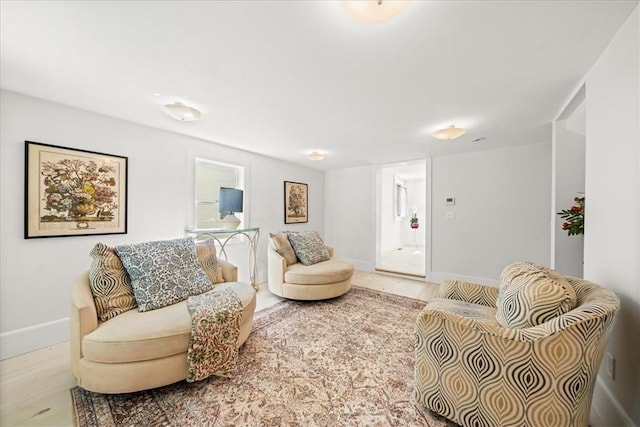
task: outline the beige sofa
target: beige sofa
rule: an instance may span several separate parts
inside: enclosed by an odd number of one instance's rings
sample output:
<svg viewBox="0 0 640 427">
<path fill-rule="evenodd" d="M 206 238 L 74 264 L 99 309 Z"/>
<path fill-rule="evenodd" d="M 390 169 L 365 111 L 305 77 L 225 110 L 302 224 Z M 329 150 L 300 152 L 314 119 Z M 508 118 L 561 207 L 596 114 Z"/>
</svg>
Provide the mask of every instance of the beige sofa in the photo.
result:
<svg viewBox="0 0 640 427">
<path fill-rule="evenodd" d="M 191 329 L 191 317 L 185 301 L 151 311 L 140 312 L 136 307 L 105 322 L 99 321 L 89 282 L 89 276 L 86 272 L 73 285 L 70 321 L 71 327 L 71 361 L 72 373 L 78 385 L 87 390 L 103 393 L 125 393 L 158 387 L 185 379 L 188 371 L 187 354 Z M 237 282 L 237 267 L 219 259 L 225 281 L 215 286 L 219 289 L 232 287 L 242 302 L 243 310 L 238 346 L 245 342 L 251 331 L 256 302 L 255 290 L 249 284 Z"/>
<path fill-rule="evenodd" d="M 286 260 L 277 252 L 274 241 L 270 237 L 268 245 L 268 288 L 274 294 L 287 299 L 304 300 L 319 300 L 333 298 L 344 294 L 351 289 L 351 280 L 354 270 L 353 265 L 349 262 L 333 256 L 333 248 L 326 246 L 331 257 L 329 260 L 306 266 L 299 262 L 288 266 Z"/>
</svg>

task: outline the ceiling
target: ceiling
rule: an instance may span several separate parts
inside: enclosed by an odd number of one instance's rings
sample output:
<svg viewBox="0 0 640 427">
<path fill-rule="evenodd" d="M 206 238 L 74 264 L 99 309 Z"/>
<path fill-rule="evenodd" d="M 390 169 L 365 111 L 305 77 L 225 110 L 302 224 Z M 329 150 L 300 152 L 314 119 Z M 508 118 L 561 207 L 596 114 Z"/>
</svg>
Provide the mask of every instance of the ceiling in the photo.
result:
<svg viewBox="0 0 640 427">
<path fill-rule="evenodd" d="M 346 17 L 338 1 L 42 1 L 0 1 L 0 84 L 2 88 L 137 123 L 323 169 L 387 163 L 513 145 L 550 141 L 551 123 L 638 1 L 543 1 L 413 1 L 399 16 L 379 24 L 361 24 Z M 159 108 L 160 101 L 185 101 L 204 112 L 199 122 L 179 122 L 164 115 Z M 455 141 L 437 141 L 429 133 L 452 124 L 468 128 L 468 133 Z M 329 154 L 326 160 L 312 163 L 304 156 L 315 149 Z"/>
</svg>

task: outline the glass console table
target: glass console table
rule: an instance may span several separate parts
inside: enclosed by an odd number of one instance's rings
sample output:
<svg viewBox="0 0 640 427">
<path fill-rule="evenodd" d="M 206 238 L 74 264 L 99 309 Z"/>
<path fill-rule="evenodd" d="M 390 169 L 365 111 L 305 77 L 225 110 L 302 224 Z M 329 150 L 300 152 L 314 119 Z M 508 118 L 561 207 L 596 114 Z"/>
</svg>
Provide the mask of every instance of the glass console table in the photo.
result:
<svg viewBox="0 0 640 427">
<path fill-rule="evenodd" d="M 258 286 L 257 281 L 257 250 L 259 239 L 259 228 L 218 229 L 205 229 L 185 228 L 187 236 L 192 236 L 197 241 L 201 241 L 209 239 L 213 239 L 219 248 L 219 256 L 224 256 L 225 261 L 228 259 L 226 249 L 226 245 L 236 237 L 241 237 L 249 242 L 249 252 L 248 256 L 249 264 L 249 273 L 251 284 L 256 290 Z"/>
</svg>

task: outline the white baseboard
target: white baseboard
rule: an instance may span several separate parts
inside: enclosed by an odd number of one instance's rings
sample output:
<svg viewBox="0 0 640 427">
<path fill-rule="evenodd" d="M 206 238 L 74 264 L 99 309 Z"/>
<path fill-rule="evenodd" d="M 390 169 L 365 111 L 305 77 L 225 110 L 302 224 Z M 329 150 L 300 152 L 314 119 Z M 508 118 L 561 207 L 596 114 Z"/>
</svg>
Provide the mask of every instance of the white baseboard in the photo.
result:
<svg viewBox="0 0 640 427">
<path fill-rule="evenodd" d="M 43 348 L 69 340 L 69 317 L 61 319 L 7 332 L 0 334 L 0 360 L 6 359 L 36 350 Z"/>
<path fill-rule="evenodd" d="M 595 385 L 592 403 L 592 412 L 591 427 L 637 427 L 631 418 L 600 377 L 598 377 Z"/>
<path fill-rule="evenodd" d="M 467 276 L 453 273 L 449 273 L 439 272 L 432 271 L 427 273 L 426 278 L 428 282 L 436 283 L 441 284 L 443 281 L 451 279 L 452 280 L 458 280 L 492 286 L 498 286 L 499 282 L 497 279 L 491 279 L 471 276 Z"/>
<path fill-rule="evenodd" d="M 268 280 L 268 272 L 266 268 L 264 269 L 259 269 L 257 273 L 257 283 L 266 283 Z"/>
<path fill-rule="evenodd" d="M 428 272 L 424 275 L 427 282 L 440 284 L 445 280 L 451 279 L 464 281 L 498 287 L 499 283 L 498 279 L 491 279 L 471 276 L 467 276 L 453 273 L 435 272 Z M 351 259 L 346 259 L 350 262 L 354 264 L 354 268 L 359 271 L 376 272 L 375 264 L 370 262 Z M 389 272 L 384 273 L 392 276 L 405 277 L 407 276 L 400 274 L 396 274 Z"/>
<path fill-rule="evenodd" d="M 374 263 L 368 261 L 353 259 L 345 258 L 345 260 L 350 262 L 354 265 L 354 269 L 360 271 L 372 272 L 375 271 L 375 267 Z"/>
</svg>

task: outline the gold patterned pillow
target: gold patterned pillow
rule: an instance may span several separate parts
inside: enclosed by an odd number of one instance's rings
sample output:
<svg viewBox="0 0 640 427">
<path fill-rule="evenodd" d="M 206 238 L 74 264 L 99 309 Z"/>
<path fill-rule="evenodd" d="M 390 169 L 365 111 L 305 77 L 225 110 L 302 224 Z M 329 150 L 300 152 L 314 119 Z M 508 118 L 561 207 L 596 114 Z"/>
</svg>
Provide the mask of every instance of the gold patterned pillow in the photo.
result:
<svg viewBox="0 0 640 427">
<path fill-rule="evenodd" d="M 557 272 L 529 262 L 516 262 L 506 267 L 501 274 L 497 305 L 496 319 L 505 328 L 526 328 L 536 326 L 565 313 L 575 308 L 577 300 L 575 291 L 571 284 L 561 275 Z"/>
<path fill-rule="evenodd" d="M 279 232 L 277 233 L 270 233 L 271 238 L 274 243 L 276 252 L 282 256 L 286 261 L 288 266 L 297 263 L 298 260 L 293 248 L 289 240 L 286 232 Z"/>
<path fill-rule="evenodd" d="M 219 264 L 216 253 L 215 241 L 212 238 L 196 244 L 196 251 L 200 262 L 204 271 L 212 283 L 213 284 L 221 283 L 225 281 L 222 272 L 222 268 Z"/>
<path fill-rule="evenodd" d="M 89 272 L 89 280 L 98 316 L 101 321 L 106 321 L 120 314 L 136 307 L 136 303 L 132 287 L 128 273 L 122 264 L 114 249 L 102 243 L 97 243 L 91 251 L 90 254 L 93 259 Z"/>
</svg>

